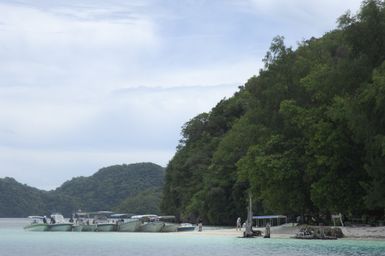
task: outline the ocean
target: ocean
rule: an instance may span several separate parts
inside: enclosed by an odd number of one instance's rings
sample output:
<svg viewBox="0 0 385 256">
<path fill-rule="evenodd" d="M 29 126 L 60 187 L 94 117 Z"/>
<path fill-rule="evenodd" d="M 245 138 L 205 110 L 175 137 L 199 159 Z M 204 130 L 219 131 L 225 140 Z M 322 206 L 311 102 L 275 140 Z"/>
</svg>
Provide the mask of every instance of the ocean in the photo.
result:
<svg viewBox="0 0 385 256">
<path fill-rule="evenodd" d="M 119 256 L 123 255 L 130 256 L 152 256 L 156 255 L 167 256 L 203 256 L 207 255 L 214 256 L 268 256 L 272 255 L 301 256 L 325 255 L 334 256 L 347 255 L 351 256 L 366 255 L 385 255 L 385 241 L 349 240 L 345 239 L 333 240 L 308 240 L 251 238 L 247 239 L 225 236 L 212 236 L 203 234 L 189 233 L 124 233 L 112 232 L 108 233 L 96 232 L 28 232 L 23 230 L 23 226 L 29 223 L 27 219 L 0 219 L 0 256 L 41 256 L 45 255 L 54 256 Z"/>
</svg>

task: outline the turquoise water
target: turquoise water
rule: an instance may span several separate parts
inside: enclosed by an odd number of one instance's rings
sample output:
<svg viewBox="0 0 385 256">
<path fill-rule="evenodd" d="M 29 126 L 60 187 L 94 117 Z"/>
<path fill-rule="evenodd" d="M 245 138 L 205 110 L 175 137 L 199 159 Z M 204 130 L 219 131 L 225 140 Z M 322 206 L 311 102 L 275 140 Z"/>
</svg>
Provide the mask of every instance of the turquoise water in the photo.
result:
<svg viewBox="0 0 385 256">
<path fill-rule="evenodd" d="M 145 256 L 149 255 L 180 256 L 201 256 L 208 255 L 212 256 L 265 255 L 285 255 L 289 256 L 300 255 L 306 256 L 321 255 L 329 255 L 333 256 L 346 255 L 352 256 L 365 255 L 385 255 L 385 241 L 379 241 L 347 240 L 343 239 L 330 241 L 300 240 L 290 239 L 264 239 L 260 238 L 244 239 L 233 237 L 207 236 L 202 234 L 154 233 L 99 233 L 65 232 L 26 232 L 21 228 L 28 222 L 20 219 L 0 219 L 0 256 L 40 256 L 44 255 L 61 256 L 67 255 L 96 256 L 115 256 L 126 255 Z"/>
</svg>

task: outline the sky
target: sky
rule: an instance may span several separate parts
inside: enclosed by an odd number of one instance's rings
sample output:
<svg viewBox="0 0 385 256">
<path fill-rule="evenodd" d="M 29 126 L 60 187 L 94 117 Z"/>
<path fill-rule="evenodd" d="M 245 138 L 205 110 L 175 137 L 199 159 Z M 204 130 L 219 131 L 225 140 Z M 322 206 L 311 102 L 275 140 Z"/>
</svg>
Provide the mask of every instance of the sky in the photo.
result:
<svg viewBox="0 0 385 256">
<path fill-rule="evenodd" d="M 359 8 L 360 0 L 323 0 L 156 0 L 0 0 L 0 177 L 13 177 L 21 183 L 47 190 L 54 189 L 72 177 L 93 175 L 100 168 L 116 164 L 143 162 L 153 162 L 164 167 L 170 161 L 181 138 L 181 126 L 199 113 L 208 112 L 222 99 L 231 97 L 251 76 L 258 75 L 259 69 L 263 67 L 262 60 L 271 43 L 272 38 L 278 35 L 284 36 L 286 45 L 295 48 L 298 42 L 313 36 L 318 37 L 335 28 L 337 18 L 350 9 L 354 14 Z"/>
</svg>

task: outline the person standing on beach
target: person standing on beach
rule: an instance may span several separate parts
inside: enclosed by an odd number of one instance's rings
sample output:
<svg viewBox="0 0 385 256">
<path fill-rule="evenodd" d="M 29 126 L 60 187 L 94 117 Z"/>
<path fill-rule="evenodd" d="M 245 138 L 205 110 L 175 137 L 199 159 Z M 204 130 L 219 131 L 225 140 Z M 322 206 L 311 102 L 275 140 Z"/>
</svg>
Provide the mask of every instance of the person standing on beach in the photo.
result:
<svg viewBox="0 0 385 256">
<path fill-rule="evenodd" d="M 199 218 L 198 223 L 198 231 L 201 232 L 203 228 L 203 226 L 201 218 Z"/>
<path fill-rule="evenodd" d="M 242 228 L 241 223 L 241 219 L 242 218 L 238 217 L 236 223 L 236 231 L 241 231 L 241 226 Z"/>
<path fill-rule="evenodd" d="M 264 238 L 270 238 L 270 224 L 269 221 L 266 225 L 265 231 L 265 235 Z"/>
</svg>

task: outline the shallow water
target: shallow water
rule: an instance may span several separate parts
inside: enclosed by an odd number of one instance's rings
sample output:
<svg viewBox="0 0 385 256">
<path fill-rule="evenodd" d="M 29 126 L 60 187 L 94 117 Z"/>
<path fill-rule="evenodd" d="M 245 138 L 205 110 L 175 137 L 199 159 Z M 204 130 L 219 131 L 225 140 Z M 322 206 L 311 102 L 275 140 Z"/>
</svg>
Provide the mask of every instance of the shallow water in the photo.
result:
<svg viewBox="0 0 385 256">
<path fill-rule="evenodd" d="M 385 241 L 344 240 L 346 239 L 327 241 L 284 239 L 264 239 L 260 238 L 244 239 L 233 237 L 210 236 L 191 234 L 165 233 L 119 233 L 113 232 L 109 233 L 85 232 L 26 232 L 22 228 L 29 221 L 22 219 L 0 219 L 0 256 L 38 256 L 45 255 L 62 256 L 67 255 L 98 256 L 139 255 L 190 256 L 201 256 L 208 255 L 212 256 L 265 255 L 309 256 L 322 255 L 338 256 L 343 255 L 355 256 L 362 255 L 385 255 Z"/>
</svg>

